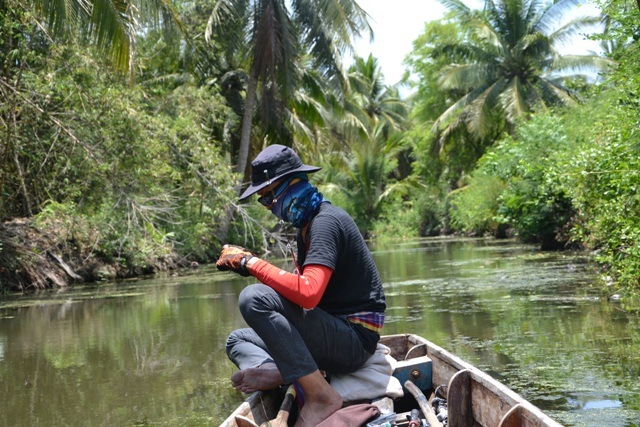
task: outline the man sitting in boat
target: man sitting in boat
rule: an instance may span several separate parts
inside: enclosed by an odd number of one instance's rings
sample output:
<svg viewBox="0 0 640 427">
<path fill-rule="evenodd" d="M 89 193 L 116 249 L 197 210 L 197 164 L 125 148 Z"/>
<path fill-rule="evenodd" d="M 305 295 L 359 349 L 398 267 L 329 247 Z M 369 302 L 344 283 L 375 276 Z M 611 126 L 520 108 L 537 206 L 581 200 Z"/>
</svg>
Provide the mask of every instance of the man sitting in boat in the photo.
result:
<svg viewBox="0 0 640 427">
<path fill-rule="evenodd" d="M 239 295 L 239 308 L 249 328 L 233 331 L 227 340 L 227 355 L 240 370 L 231 376 L 233 387 L 246 393 L 273 388 L 296 381 L 303 393 L 304 404 L 296 425 L 314 426 L 342 407 L 342 398 L 326 381 L 320 370 L 333 374 L 356 372 L 375 351 L 384 321 L 385 299 L 380 277 L 370 251 L 352 218 L 344 211 L 325 200 L 317 188 L 310 184 L 307 174 L 319 171 L 320 167 L 305 165 L 293 150 L 281 145 L 271 145 L 258 154 L 252 162 L 251 184 L 239 198 L 243 200 L 256 193 L 261 197 L 257 200 L 277 217 L 298 229 L 296 270 L 289 273 L 257 257 L 244 248 L 226 244 L 217 262 L 218 269 L 232 271 L 246 276 L 251 275 L 262 283 L 247 286 Z"/>
</svg>

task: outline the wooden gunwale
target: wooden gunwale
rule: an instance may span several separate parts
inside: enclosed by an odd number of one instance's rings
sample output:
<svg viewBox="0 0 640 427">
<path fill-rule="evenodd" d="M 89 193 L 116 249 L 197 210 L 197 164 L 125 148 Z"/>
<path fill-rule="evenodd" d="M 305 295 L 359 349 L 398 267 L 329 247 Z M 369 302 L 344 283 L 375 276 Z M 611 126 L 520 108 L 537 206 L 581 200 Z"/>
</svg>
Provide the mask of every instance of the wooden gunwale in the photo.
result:
<svg viewBox="0 0 640 427">
<path fill-rule="evenodd" d="M 433 388 L 443 385 L 448 385 L 447 396 L 450 427 L 464 426 L 503 427 L 518 425 L 524 427 L 561 427 L 561 425 L 546 415 L 538 408 L 506 386 L 487 374 L 456 356 L 431 342 L 419 336 L 410 334 L 401 334 L 382 337 L 381 342 L 392 349 L 391 355 L 398 360 L 402 358 L 401 353 L 408 354 L 410 358 L 426 355 L 432 360 Z M 519 406 L 520 424 L 503 424 L 502 422 L 508 412 L 515 406 Z M 461 402 L 472 407 L 451 407 Z M 463 373 L 464 377 L 457 382 L 454 377 Z M 467 394 L 467 398 L 459 399 L 463 394 Z M 418 346 L 422 348 L 418 352 Z"/>
</svg>

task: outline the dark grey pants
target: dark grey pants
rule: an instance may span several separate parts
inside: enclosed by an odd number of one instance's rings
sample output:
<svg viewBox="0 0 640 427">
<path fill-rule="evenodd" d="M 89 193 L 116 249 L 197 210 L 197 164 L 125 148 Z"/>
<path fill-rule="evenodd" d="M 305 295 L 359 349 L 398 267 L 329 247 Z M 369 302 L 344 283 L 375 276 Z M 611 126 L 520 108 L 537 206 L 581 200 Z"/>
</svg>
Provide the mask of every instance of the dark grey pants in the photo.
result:
<svg viewBox="0 0 640 427">
<path fill-rule="evenodd" d="M 227 341 L 227 353 L 232 362 L 242 369 L 256 367 L 268 362 L 275 362 L 286 384 L 296 379 L 320 369 L 335 374 L 354 372 L 371 356 L 363 347 L 354 326 L 344 318 L 331 315 L 318 308 L 306 310 L 291 302 L 269 287 L 260 283 L 246 287 L 240 294 L 239 305 L 241 313 L 250 328 L 237 330 L 231 333 Z"/>
</svg>

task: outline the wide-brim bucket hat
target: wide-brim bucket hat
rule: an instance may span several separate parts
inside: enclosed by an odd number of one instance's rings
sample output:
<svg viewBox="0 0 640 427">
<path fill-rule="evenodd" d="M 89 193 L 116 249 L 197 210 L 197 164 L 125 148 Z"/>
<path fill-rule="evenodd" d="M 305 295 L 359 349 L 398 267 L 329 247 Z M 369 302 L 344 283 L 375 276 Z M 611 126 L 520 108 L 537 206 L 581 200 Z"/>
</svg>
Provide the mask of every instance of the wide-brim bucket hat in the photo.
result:
<svg viewBox="0 0 640 427">
<path fill-rule="evenodd" d="M 251 185 L 240 195 L 240 200 L 244 200 L 272 183 L 299 172 L 314 173 L 322 168 L 303 164 L 299 156 L 291 148 L 278 144 L 274 144 L 269 146 L 260 152 L 251 163 Z"/>
</svg>

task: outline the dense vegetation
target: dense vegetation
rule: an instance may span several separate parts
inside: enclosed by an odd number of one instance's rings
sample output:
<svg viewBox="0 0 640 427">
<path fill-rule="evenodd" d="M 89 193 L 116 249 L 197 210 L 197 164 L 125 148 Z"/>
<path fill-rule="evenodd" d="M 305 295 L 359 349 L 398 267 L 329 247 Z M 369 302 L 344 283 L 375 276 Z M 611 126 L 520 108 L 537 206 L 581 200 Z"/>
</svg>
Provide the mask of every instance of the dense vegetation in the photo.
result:
<svg viewBox="0 0 640 427">
<path fill-rule="evenodd" d="M 403 100 L 399 88 L 387 86 L 376 58 L 356 58 L 346 71 L 341 67 L 354 36 L 368 34 L 366 16 L 353 0 L 306 2 L 211 0 L 175 2 L 168 0 L 0 0 L 0 289 L 21 289 L 63 285 L 68 281 L 119 277 L 212 261 L 224 242 L 233 241 L 259 252 L 284 250 L 288 234 L 266 211 L 252 204 L 237 205 L 235 196 L 247 176 L 247 161 L 268 143 L 286 143 L 304 153 L 305 161 L 323 166 L 323 172 L 312 178 L 327 198 L 350 211 L 366 237 L 454 234 L 512 236 L 548 249 L 580 248 L 591 250 L 602 267 L 608 294 L 618 293 L 631 302 L 640 293 L 640 228 L 639 171 L 640 11 L 634 2 L 611 0 L 598 5 L 606 18 L 585 13 L 577 1 L 505 0 L 487 3 L 483 10 L 472 10 L 459 0 L 440 0 L 452 12 L 442 21 L 427 22 L 406 63 L 413 95 Z M 561 43 L 578 39 L 601 22 L 608 24 L 599 35 L 603 54 L 560 55 Z"/>
</svg>

